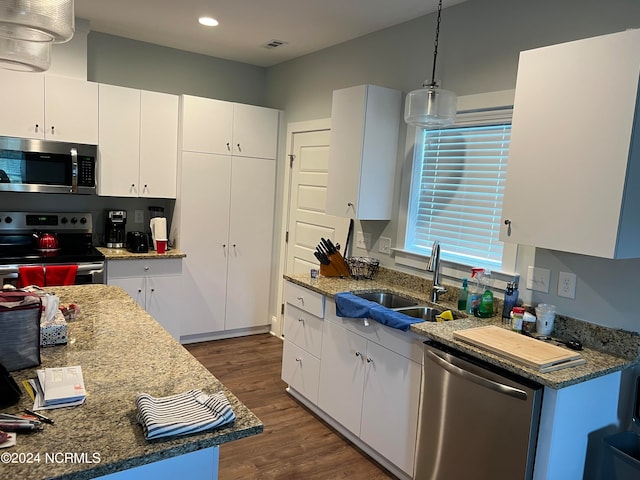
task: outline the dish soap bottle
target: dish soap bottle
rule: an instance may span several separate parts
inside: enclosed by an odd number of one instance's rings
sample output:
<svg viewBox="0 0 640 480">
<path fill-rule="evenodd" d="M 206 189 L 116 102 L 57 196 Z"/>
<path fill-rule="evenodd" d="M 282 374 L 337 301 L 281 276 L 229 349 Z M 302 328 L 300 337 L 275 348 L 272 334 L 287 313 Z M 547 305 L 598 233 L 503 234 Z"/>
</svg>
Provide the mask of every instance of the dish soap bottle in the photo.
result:
<svg viewBox="0 0 640 480">
<path fill-rule="evenodd" d="M 514 307 L 516 306 L 518 298 L 518 284 L 514 282 L 508 282 L 506 288 L 504 299 L 502 315 L 502 323 L 507 325 L 511 325 L 511 313 Z"/>
<path fill-rule="evenodd" d="M 479 316 L 482 318 L 488 318 L 493 316 L 494 310 L 493 293 L 490 288 L 490 272 L 483 273 L 481 278 L 482 284 L 482 290 L 483 292 L 481 298 L 479 312 Z"/>
<path fill-rule="evenodd" d="M 462 286 L 459 291 L 458 302 L 458 310 L 464 312 L 467 310 L 468 288 L 468 282 L 467 278 L 462 278 Z"/>
</svg>

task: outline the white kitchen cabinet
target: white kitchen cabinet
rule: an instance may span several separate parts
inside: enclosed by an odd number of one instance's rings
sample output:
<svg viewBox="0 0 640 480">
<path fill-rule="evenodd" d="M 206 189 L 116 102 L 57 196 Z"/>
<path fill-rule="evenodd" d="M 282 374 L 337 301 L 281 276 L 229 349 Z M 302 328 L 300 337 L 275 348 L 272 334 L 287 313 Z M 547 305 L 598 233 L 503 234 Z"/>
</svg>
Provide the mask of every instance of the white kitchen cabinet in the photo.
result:
<svg viewBox="0 0 640 480">
<path fill-rule="evenodd" d="M 175 198 L 177 189 L 178 97 L 173 95 L 102 84 L 99 87 L 100 109 L 98 194 L 105 196 L 163 198 Z"/>
<path fill-rule="evenodd" d="M 175 338 L 179 339 L 181 331 L 181 324 L 188 309 L 183 301 L 182 280 L 182 259 L 165 259 L 139 260 L 112 260 L 107 262 L 107 284 L 119 286 L 122 288 Z"/>
<path fill-rule="evenodd" d="M 255 157 L 275 159 L 277 154 L 277 139 L 279 112 L 273 109 L 212 99 L 182 95 L 182 150 L 205 153 L 224 154 L 231 154 L 235 156 Z"/>
<path fill-rule="evenodd" d="M 182 335 L 189 336 L 220 332 L 248 332 L 255 327 L 269 326 L 269 295 L 272 263 L 271 256 L 273 229 L 275 185 L 275 161 L 270 159 L 237 157 L 191 152 L 182 152 L 180 195 L 176 204 L 174 237 L 178 248 L 187 253 L 184 276 L 191 314 L 185 317 Z"/>
<path fill-rule="evenodd" d="M 368 327 L 362 319 L 341 319 L 335 316 L 335 302 L 327 301 L 322 344 L 318 407 L 357 436 L 366 444 L 408 475 L 412 475 L 415 452 L 421 376 L 421 363 L 412 359 L 419 351 L 419 342 L 408 333 L 393 332 L 390 337 L 378 331 L 393 330 L 374 321 L 369 321 Z M 387 347 L 396 345 L 396 339 L 387 344 L 386 339 L 396 337 L 405 339 L 399 350 L 402 354 Z"/>
<path fill-rule="evenodd" d="M 286 281 L 285 291 L 284 338 L 282 366 L 282 379 L 291 387 L 315 404 L 317 403 L 318 395 L 323 324 L 324 310 L 324 296 Z"/>
<path fill-rule="evenodd" d="M 3 87 L 0 97 L 4 110 L 12 113 L 0 119 L 0 135 L 90 144 L 98 144 L 98 95 L 97 84 L 77 79 L 29 73 L 2 71 L 0 77 Z"/>
<path fill-rule="evenodd" d="M 390 220 L 392 215 L 394 181 L 396 166 L 398 138 L 401 114 L 401 91 L 370 85 L 361 85 L 333 91 L 326 211 L 328 214 L 365 220 Z"/>
<path fill-rule="evenodd" d="M 640 162 L 638 132 L 640 119 L 637 114 L 640 61 L 640 29 L 612 34 L 521 52 L 517 77 L 510 149 L 500 237 L 502 241 L 606 258 L 640 258 L 640 244 L 637 233 L 640 229 L 640 217 L 636 212 L 640 199 Z M 602 83 L 603 71 L 607 81 Z"/>
</svg>

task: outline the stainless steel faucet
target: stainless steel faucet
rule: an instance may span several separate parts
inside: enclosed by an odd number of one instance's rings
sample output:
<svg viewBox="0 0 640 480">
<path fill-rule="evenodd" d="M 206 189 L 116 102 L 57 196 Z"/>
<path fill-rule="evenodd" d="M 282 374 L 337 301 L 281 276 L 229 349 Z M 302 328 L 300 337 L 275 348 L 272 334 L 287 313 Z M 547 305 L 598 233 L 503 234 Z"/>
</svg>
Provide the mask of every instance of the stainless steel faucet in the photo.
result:
<svg viewBox="0 0 640 480">
<path fill-rule="evenodd" d="M 437 303 L 439 295 L 447 291 L 445 287 L 440 284 L 440 245 L 438 240 L 435 240 L 433 244 L 430 258 L 427 266 L 427 270 L 433 272 L 433 279 L 430 297 L 431 302 Z"/>
</svg>

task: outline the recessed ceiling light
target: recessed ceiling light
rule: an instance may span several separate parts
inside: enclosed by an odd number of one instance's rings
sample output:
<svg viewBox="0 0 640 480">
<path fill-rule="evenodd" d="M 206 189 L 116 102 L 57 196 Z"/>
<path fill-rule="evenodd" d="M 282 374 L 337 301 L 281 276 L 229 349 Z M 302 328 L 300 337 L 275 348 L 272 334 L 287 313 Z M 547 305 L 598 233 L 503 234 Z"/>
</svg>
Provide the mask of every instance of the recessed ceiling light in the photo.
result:
<svg viewBox="0 0 640 480">
<path fill-rule="evenodd" d="M 205 26 L 214 27 L 212 26 L 217 26 L 219 23 L 215 18 L 203 16 L 198 19 L 199 23 Z"/>
</svg>

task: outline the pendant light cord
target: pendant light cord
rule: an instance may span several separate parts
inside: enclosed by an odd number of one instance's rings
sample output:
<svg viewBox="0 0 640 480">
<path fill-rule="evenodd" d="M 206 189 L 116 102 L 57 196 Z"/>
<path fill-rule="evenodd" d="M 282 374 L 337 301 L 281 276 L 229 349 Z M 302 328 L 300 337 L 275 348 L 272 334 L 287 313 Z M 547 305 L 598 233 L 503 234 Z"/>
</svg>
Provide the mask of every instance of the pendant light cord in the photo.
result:
<svg viewBox="0 0 640 480">
<path fill-rule="evenodd" d="M 436 63 L 438 51 L 438 44 L 440 28 L 441 16 L 442 4 L 442 0 L 439 0 L 437 20 L 436 33 L 434 45 L 433 62 L 432 75 L 431 82 L 428 86 L 436 87 L 435 77 L 436 67 Z"/>
</svg>

